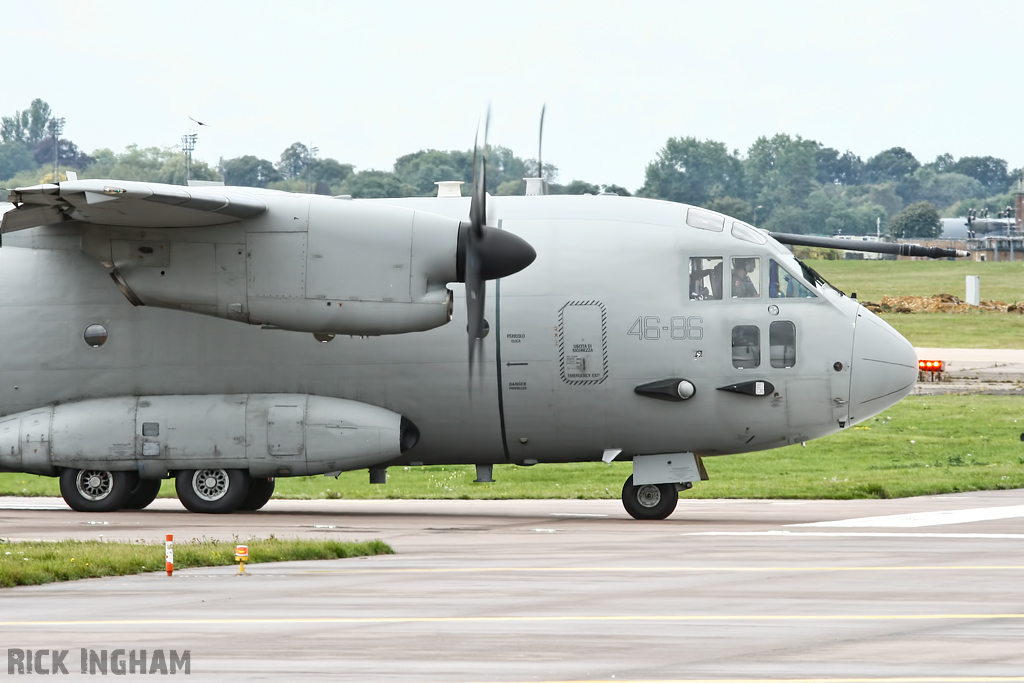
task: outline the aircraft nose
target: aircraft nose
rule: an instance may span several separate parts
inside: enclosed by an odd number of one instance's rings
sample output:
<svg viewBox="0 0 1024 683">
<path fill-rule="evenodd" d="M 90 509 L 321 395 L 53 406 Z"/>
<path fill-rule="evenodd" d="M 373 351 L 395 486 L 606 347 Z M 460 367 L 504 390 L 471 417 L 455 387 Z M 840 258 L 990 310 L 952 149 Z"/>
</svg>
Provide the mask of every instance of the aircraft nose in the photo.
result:
<svg viewBox="0 0 1024 683">
<path fill-rule="evenodd" d="M 855 424 L 881 412 L 904 398 L 911 392 L 918 377 L 917 357 L 913 346 L 893 328 L 867 309 L 861 307 L 858 312 L 853 348 L 853 366 L 851 371 L 850 422 Z"/>
</svg>

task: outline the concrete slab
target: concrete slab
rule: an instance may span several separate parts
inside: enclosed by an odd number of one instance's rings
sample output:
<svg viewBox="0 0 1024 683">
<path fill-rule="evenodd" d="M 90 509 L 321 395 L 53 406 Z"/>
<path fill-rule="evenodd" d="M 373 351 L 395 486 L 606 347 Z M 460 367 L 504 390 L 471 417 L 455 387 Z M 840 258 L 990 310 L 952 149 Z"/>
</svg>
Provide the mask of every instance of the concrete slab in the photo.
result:
<svg viewBox="0 0 1024 683">
<path fill-rule="evenodd" d="M 675 515 L 662 523 L 628 520 L 618 501 L 274 501 L 259 513 L 205 517 L 184 512 L 176 501 L 160 500 L 152 510 L 91 516 L 58 509 L 53 499 L 0 499 L 0 537 L 147 539 L 265 535 L 385 539 L 398 554 L 374 558 L 250 566 L 251 577 L 236 577 L 231 567 L 86 581 L 0 591 L 0 639 L 7 648 L 70 649 L 71 674 L 78 674 L 78 649 L 189 649 L 192 680 L 205 680 L 480 681 L 852 680 L 965 681 L 985 677 L 1024 682 L 1023 519 L 1005 511 L 1024 504 L 1024 490 L 890 500 L 822 501 L 682 500 Z M 892 528 L 893 517 L 929 519 L 927 529 Z M 793 526 L 847 520 L 870 524 L 845 528 Z"/>
</svg>

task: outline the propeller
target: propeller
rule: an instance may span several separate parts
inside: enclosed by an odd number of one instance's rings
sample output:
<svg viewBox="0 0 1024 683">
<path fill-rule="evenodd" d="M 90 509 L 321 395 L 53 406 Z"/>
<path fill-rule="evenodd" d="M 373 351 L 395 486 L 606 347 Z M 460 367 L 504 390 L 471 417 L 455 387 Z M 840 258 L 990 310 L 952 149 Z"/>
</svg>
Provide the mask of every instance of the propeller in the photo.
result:
<svg viewBox="0 0 1024 683">
<path fill-rule="evenodd" d="M 467 234 L 466 269 L 465 275 L 469 345 L 468 354 L 470 369 L 470 380 L 472 380 L 474 356 L 478 348 L 482 353 L 484 304 L 486 299 L 486 280 L 482 278 L 481 247 L 484 237 L 487 220 L 486 203 L 487 196 L 486 183 L 487 154 L 488 150 L 487 141 L 489 128 L 490 108 L 488 107 L 484 125 L 484 137 L 482 149 L 478 149 L 476 136 L 474 141 L 472 191 L 470 210 L 470 225 Z M 480 157 L 479 165 L 477 160 L 478 152 Z"/>
<path fill-rule="evenodd" d="M 489 108 L 484 127 L 483 145 L 479 145 L 479 129 L 474 142 L 472 192 L 468 222 L 462 222 L 459 229 L 457 252 L 457 280 L 465 283 L 467 308 L 468 355 L 470 368 L 470 382 L 472 378 L 474 359 L 479 349 L 482 359 L 483 339 L 489 329 L 484 318 L 484 306 L 486 298 L 486 281 L 509 276 L 529 266 L 536 259 L 536 252 L 530 244 L 516 235 L 488 225 L 486 177 L 488 146 L 487 142 L 490 114 Z"/>
<path fill-rule="evenodd" d="M 543 129 L 546 106 L 546 102 L 542 107 L 540 118 L 538 149 L 538 176 L 541 180 L 541 195 L 546 194 L 543 169 L 542 158 Z"/>
</svg>

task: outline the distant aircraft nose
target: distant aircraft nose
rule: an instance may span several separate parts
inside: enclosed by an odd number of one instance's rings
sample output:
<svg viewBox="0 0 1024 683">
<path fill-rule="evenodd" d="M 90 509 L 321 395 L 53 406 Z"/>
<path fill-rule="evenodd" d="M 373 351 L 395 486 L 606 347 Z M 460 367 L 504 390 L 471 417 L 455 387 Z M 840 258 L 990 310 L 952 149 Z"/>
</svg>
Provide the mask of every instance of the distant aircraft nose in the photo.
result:
<svg viewBox="0 0 1024 683">
<path fill-rule="evenodd" d="M 850 420 L 853 425 L 881 412 L 903 399 L 911 392 L 918 377 L 917 357 L 914 348 L 903 336 L 873 313 L 862 307 L 858 311 L 853 348 L 853 365 L 851 372 Z"/>
</svg>

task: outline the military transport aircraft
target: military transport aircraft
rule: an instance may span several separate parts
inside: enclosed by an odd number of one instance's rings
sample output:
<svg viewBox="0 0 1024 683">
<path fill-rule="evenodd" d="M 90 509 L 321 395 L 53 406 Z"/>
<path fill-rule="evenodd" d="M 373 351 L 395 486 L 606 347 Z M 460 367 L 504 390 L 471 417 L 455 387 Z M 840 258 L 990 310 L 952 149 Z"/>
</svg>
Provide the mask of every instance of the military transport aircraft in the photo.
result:
<svg viewBox="0 0 1024 683">
<path fill-rule="evenodd" d="M 193 512 L 223 513 L 261 508 L 273 492 L 274 478 L 368 469 L 371 483 L 384 483 L 389 465 L 476 464 L 479 480 L 490 480 L 493 465 L 632 459 L 634 472 L 622 488 L 623 505 L 634 518 L 664 519 L 676 508 L 678 492 L 707 477 L 702 458 L 770 449 L 826 436 L 875 415 L 909 394 L 918 372 L 914 349 L 896 331 L 795 258 L 783 242 L 849 247 L 821 238 L 769 234 L 719 213 L 677 203 L 617 196 L 549 196 L 534 188 L 526 196 L 490 197 L 484 191 L 485 162 L 475 167 L 472 195 L 386 200 L 359 200 L 237 187 L 187 187 L 116 180 L 74 180 L 13 189 L 3 221 L 0 274 L 0 470 L 58 476 L 65 501 L 76 511 L 141 509 L 153 501 L 162 479 L 174 477 L 180 501 Z M 934 256 L 953 256 L 951 251 L 878 243 L 877 248 Z"/>
</svg>

